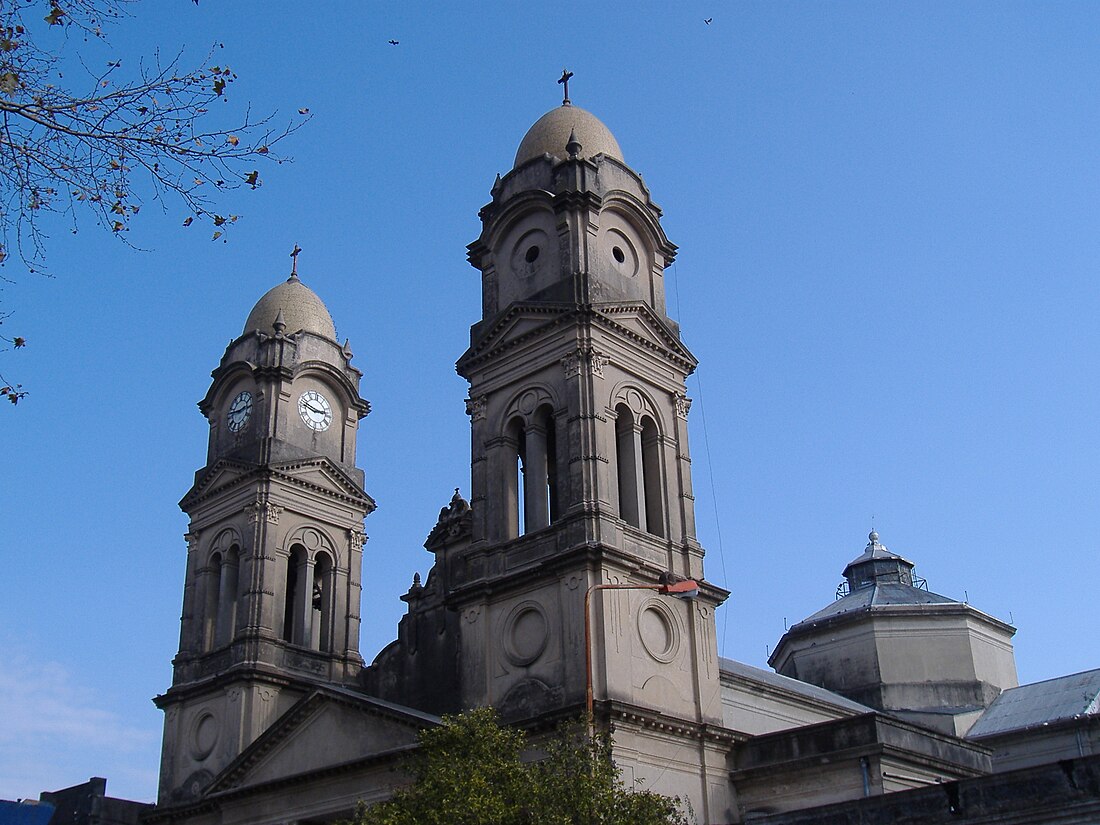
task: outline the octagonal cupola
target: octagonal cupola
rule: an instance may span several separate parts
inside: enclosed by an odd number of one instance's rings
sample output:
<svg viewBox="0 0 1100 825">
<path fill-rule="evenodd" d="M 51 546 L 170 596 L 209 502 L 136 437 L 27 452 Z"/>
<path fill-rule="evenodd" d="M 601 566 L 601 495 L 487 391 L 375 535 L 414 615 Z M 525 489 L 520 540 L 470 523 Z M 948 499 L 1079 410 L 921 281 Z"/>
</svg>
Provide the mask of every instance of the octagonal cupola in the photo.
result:
<svg viewBox="0 0 1100 825">
<path fill-rule="evenodd" d="M 863 553 L 845 567 L 843 574 L 850 592 L 880 583 L 889 583 L 914 586 L 913 563 L 890 551 L 880 543 L 878 533 L 872 529 L 868 537 L 869 541 Z"/>
<path fill-rule="evenodd" d="M 1012 641 L 1014 627 L 961 601 L 929 591 L 925 581 L 914 575 L 914 564 L 881 544 L 877 532 L 872 531 L 863 553 L 844 567 L 844 578 L 833 602 L 787 629 L 768 661 L 778 673 L 835 691 L 855 701 L 952 734 L 961 735 L 1002 689 L 1017 685 Z"/>
</svg>

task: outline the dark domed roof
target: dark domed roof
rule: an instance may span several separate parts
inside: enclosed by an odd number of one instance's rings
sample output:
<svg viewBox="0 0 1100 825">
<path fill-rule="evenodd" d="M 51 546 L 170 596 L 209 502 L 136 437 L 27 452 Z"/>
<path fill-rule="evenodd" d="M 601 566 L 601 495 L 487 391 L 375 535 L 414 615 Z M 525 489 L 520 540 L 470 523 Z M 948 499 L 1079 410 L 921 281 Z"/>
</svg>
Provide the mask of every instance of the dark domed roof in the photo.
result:
<svg viewBox="0 0 1100 825">
<path fill-rule="evenodd" d="M 581 147 L 579 158 L 589 158 L 602 154 L 623 160 L 622 152 L 617 141 L 608 128 L 597 118 L 585 110 L 571 104 L 563 104 L 542 116 L 528 131 L 521 142 L 515 158 L 514 167 L 518 167 L 525 162 L 546 154 L 563 159 L 568 157 L 566 147 L 573 135 Z"/>
<path fill-rule="evenodd" d="M 321 299 L 298 279 L 297 275 L 292 275 L 287 281 L 272 288 L 258 301 L 248 316 L 243 332 L 248 333 L 257 330 L 270 334 L 277 319 L 281 318 L 287 334 L 305 330 L 332 340 L 336 340 L 336 330 L 330 314 Z"/>
</svg>

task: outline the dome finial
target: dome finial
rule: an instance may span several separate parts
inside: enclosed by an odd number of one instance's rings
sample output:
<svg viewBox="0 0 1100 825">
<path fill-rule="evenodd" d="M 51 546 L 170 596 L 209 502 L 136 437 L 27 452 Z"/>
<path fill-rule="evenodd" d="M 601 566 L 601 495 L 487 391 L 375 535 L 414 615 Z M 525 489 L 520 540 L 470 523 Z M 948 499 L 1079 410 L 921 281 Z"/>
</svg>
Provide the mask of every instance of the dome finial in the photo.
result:
<svg viewBox="0 0 1100 825">
<path fill-rule="evenodd" d="M 297 281 L 299 280 L 297 272 L 297 258 L 302 250 L 296 243 L 290 255 L 292 259 L 292 272 L 290 277 L 288 280 L 293 281 Z"/>
<path fill-rule="evenodd" d="M 570 159 L 574 160 L 578 158 L 583 148 L 576 135 L 575 127 L 571 128 L 569 137 L 566 144 L 566 150 Z"/>
<path fill-rule="evenodd" d="M 557 82 L 563 85 L 564 88 L 563 93 L 563 106 L 567 106 L 571 105 L 568 90 L 568 81 L 575 74 L 563 68 L 562 76 Z"/>
</svg>

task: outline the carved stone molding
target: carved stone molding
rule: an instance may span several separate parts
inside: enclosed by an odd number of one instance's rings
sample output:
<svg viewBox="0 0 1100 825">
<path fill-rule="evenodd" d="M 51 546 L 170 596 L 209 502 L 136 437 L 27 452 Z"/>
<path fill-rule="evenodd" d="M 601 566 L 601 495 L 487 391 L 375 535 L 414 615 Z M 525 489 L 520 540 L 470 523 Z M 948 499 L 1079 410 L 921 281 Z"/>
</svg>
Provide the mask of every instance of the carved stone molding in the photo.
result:
<svg viewBox="0 0 1100 825">
<path fill-rule="evenodd" d="M 184 534 L 183 538 L 187 544 L 187 548 L 189 553 L 196 550 L 199 539 L 199 531 L 192 531 Z"/>
<path fill-rule="evenodd" d="M 590 373 L 595 377 L 604 378 L 604 368 L 610 361 L 609 357 L 589 347 L 587 348 L 579 348 L 560 359 L 566 379 L 577 377 L 578 375 Z"/>
<path fill-rule="evenodd" d="M 674 398 L 677 417 L 686 420 L 692 404 L 692 399 L 683 394 L 675 393 Z"/>
<path fill-rule="evenodd" d="M 263 502 L 258 499 L 245 508 L 248 518 L 249 523 L 256 523 L 262 516 L 266 522 L 274 525 L 278 525 L 282 508 L 269 502 Z"/>
<path fill-rule="evenodd" d="M 349 530 L 349 540 L 350 546 L 353 552 L 361 551 L 368 538 L 363 531 Z"/>
<path fill-rule="evenodd" d="M 471 417 L 471 421 L 479 421 L 484 419 L 486 414 L 487 400 L 487 396 L 479 396 L 475 398 L 472 397 L 465 400 L 466 408 L 466 414 Z"/>
</svg>

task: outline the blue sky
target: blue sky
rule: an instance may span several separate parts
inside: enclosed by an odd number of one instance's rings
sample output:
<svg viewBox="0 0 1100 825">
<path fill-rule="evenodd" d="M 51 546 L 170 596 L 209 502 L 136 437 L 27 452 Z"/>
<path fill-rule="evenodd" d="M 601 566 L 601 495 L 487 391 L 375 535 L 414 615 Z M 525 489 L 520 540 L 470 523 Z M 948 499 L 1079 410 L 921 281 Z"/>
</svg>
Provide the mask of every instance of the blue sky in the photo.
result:
<svg viewBox="0 0 1100 825">
<path fill-rule="evenodd" d="M 315 116 L 287 147 L 295 163 L 261 169 L 263 188 L 230 195 L 226 211 L 244 215 L 224 244 L 205 227 L 182 228 L 182 208 L 144 208 L 126 247 L 83 220 L 77 235 L 55 226 L 49 253 L 54 279 L 27 276 L 9 262 L 2 306 L 18 312 L 4 330 L 28 337 L 26 350 L 0 353 L 0 372 L 25 383 L 32 395 L 0 416 L 5 462 L 0 511 L 0 798 L 26 797 L 103 774 L 112 796 L 155 797 L 161 719 L 149 698 L 168 688 L 178 634 L 187 521 L 176 505 L 205 459 L 206 425 L 196 406 L 223 351 L 260 295 L 287 275 L 291 247 L 301 245 L 301 277 L 327 301 L 341 337 L 349 337 L 373 411 L 361 426 L 359 461 L 379 508 L 366 522 L 362 651 L 368 662 L 394 635 L 410 578 L 431 560 L 421 544 L 455 486 L 470 490 L 465 385 L 452 369 L 480 312 L 479 276 L 464 260 L 496 172 L 506 173 L 526 128 L 561 99 L 555 80 L 568 65 L 573 100 L 605 121 L 665 212 L 664 229 L 681 251 L 667 275 L 670 311 L 702 365 L 689 382 L 697 515 L 708 577 L 733 591 L 718 618 L 722 654 L 761 666 L 785 627 L 831 602 L 843 566 L 862 551 L 873 518 L 884 544 L 915 562 L 932 589 L 1015 623 L 1018 672 L 1023 683 L 1100 666 L 1094 615 L 1097 542 L 1100 207 L 1100 5 L 1086 2 L 760 3 L 426 4 L 254 2 L 146 0 L 112 33 L 113 52 L 93 52 L 90 61 L 183 49 L 196 62 L 217 42 L 217 61 L 240 74 L 229 103 L 289 118 L 302 106 Z"/>
</svg>

